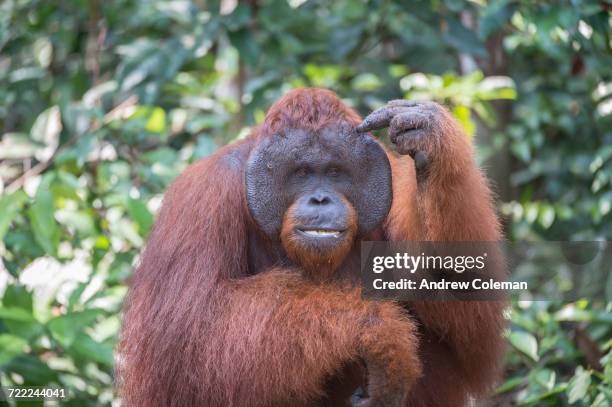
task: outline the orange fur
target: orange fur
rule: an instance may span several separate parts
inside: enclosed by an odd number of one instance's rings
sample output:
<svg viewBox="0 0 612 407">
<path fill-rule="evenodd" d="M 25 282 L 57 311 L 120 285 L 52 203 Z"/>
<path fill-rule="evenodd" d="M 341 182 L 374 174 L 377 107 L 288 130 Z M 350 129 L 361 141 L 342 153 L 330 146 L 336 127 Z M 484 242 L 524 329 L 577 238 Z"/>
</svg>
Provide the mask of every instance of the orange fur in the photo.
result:
<svg viewBox="0 0 612 407">
<path fill-rule="evenodd" d="M 296 129 L 301 128 L 311 130 L 315 132 L 330 124 L 344 122 L 357 126 L 361 120 L 360 116 L 352 109 L 347 106 L 332 92 L 328 90 L 312 88 L 305 88 L 290 91 L 275 103 L 269 110 L 259 132 L 263 137 L 276 133 L 281 133 L 287 129 Z"/>
<path fill-rule="evenodd" d="M 303 241 L 295 236 L 294 212 L 296 204 L 291 205 L 285 214 L 281 232 L 281 242 L 289 258 L 301 266 L 308 276 L 320 281 L 330 278 L 349 252 L 354 244 L 357 231 L 357 215 L 355 210 L 351 203 L 344 198 L 341 198 L 349 212 L 347 224 L 346 236 L 341 245 L 335 247 L 328 252 L 322 251 L 319 247 L 312 245 L 305 245 Z"/>
<path fill-rule="evenodd" d="M 443 143 L 431 145 L 429 155 L 436 158 L 431 164 L 425 185 L 416 185 L 413 160 L 407 156 L 391 157 L 394 179 L 394 200 L 386 227 L 388 239 L 397 241 L 412 240 L 443 241 L 479 241 L 496 242 L 502 240 L 501 228 L 494 210 L 492 195 L 484 177 L 474 162 L 472 148 L 459 125 L 447 111 L 443 110 Z M 504 303 L 500 301 L 426 301 L 406 304 L 421 323 L 423 338 L 421 345 L 422 360 L 431 361 L 425 364 L 424 375 L 414 388 L 411 406 L 431 406 L 466 405 L 469 399 L 486 397 L 498 380 L 503 359 L 504 345 L 501 335 L 505 322 L 503 316 Z M 504 272 L 503 259 L 500 253 L 494 253 L 490 255 L 488 273 L 492 276 L 498 276 Z"/>
</svg>

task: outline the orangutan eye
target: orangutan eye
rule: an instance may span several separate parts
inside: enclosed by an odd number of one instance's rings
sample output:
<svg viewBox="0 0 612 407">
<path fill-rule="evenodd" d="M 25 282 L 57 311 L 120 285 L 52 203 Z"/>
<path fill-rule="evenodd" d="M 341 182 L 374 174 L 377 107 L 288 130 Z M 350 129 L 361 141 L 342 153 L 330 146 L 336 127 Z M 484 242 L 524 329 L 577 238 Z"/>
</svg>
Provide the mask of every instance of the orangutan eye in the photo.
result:
<svg viewBox="0 0 612 407">
<path fill-rule="evenodd" d="M 336 167 L 329 167 L 326 172 L 327 174 L 327 176 L 334 177 L 338 176 L 340 173 L 340 169 Z"/>
<path fill-rule="evenodd" d="M 304 177 L 308 175 L 310 171 L 309 170 L 307 167 L 300 167 L 295 170 L 295 175 L 299 177 Z"/>
</svg>

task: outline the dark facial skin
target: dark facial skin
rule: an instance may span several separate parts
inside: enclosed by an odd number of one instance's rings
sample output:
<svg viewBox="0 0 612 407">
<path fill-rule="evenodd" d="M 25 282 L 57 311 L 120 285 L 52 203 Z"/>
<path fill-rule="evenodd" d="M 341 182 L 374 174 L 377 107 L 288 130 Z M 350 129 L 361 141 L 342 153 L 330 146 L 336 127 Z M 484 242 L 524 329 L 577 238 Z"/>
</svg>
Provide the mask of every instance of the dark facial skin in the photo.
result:
<svg viewBox="0 0 612 407">
<path fill-rule="evenodd" d="M 346 232 L 349 227 L 349 213 L 346 202 L 342 200 L 340 194 L 331 189 L 318 188 L 314 187 L 311 193 L 305 193 L 296 201 L 295 205 L 293 221 L 296 232 L 305 238 L 316 239 L 322 241 L 339 238 Z"/>
<path fill-rule="evenodd" d="M 340 246 L 347 246 L 346 239 L 352 240 L 378 227 L 386 217 L 390 208 L 392 196 L 390 166 L 384 151 L 370 136 L 357 132 L 349 125 L 341 123 L 325 128 L 315 133 L 301 129 L 291 129 L 263 141 L 257 149 L 251 153 L 246 170 L 247 203 L 253 217 L 263 232 L 273 241 L 279 241 L 282 232 L 285 248 L 288 238 L 295 250 L 307 251 L 310 256 L 319 257 L 322 263 L 330 261 L 325 256 L 338 255 L 333 250 Z"/>
</svg>

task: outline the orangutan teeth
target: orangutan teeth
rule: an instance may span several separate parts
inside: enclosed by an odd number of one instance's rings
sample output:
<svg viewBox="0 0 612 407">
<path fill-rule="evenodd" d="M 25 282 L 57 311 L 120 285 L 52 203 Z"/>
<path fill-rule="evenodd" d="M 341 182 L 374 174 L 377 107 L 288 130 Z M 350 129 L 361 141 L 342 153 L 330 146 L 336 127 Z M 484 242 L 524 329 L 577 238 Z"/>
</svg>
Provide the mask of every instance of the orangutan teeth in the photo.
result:
<svg viewBox="0 0 612 407">
<path fill-rule="evenodd" d="M 315 230 L 302 230 L 303 233 L 310 236 L 321 237 L 339 237 L 341 232 L 339 231 L 317 229 Z"/>
</svg>

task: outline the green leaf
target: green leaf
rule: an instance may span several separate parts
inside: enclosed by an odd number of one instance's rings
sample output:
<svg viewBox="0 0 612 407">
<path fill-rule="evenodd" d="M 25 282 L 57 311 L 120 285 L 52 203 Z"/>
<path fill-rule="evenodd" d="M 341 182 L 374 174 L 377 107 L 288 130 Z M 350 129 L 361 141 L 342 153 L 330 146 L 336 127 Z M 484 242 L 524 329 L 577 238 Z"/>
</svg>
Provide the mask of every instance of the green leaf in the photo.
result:
<svg viewBox="0 0 612 407">
<path fill-rule="evenodd" d="M 303 69 L 305 76 L 311 81 L 313 85 L 321 87 L 331 87 L 340 80 L 339 79 L 344 72 L 343 68 L 339 66 L 335 65 L 323 65 L 307 64 Z"/>
<path fill-rule="evenodd" d="M 161 133 L 165 132 L 166 128 L 166 114 L 164 109 L 159 107 L 152 108 L 147 120 L 145 127 L 146 130 L 155 133 Z"/>
<path fill-rule="evenodd" d="M 356 90 L 360 91 L 369 92 L 373 91 L 383 86 L 384 84 L 379 77 L 374 74 L 370 73 L 365 73 L 357 76 L 353 79 L 352 83 L 352 87 Z"/>
<path fill-rule="evenodd" d="M 514 11 L 514 5 L 508 0 L 502 0 L 495 2 L 491 2 L 485 8 L 478 25 L 478 29 L 480 38 L 485 39 L 492 33 L 500 30 L 508 22 Z"/>
<path fill-rule="evenodd" d="M 498 394 L 507 392 L 515 388 L 525 381 L 525 378 L 521 377 L 514 377 L 507 380 L 503 383 L 496 389 L 496 393 Z"/>
<path fill-rule="evenodd" d="M 538 346 L 537 341 L 535 337 L 529 333 L 520 331 L 516 331 L 511 333 L 509 337 L 510 342 L 515 348 L 531 358 L 532 360 L 537 361 L 539 360 L 538 351 Z"/>
<path fill-rule="evenodd" d="M 468 136 L 473 136 L 476 131 L 476 125 L 472 119 L 470 109 L 466 106 L 462 105 L 458 105 L 453 108 L 452 112 L 455 117 L 458 120 L 465 130 Z"/>
<path fill-rule="evenodd" d="M 612 403 L 612 388 L 610 388 L 610 386 L 603 385 L 599 385 L 601 386 L 598 386 L 598 390 L 601 392 L 600 395 L 603 395 L 605 400 L 607 403 L 602 406 L 609 407 Z"/>
<path fill-rule="evenodd" d="M 27 339 L 31 338 L 39 334 L 42 330 L 42 326 L 33 315 L 32 298 L 32 294 L 23 287 L 18 285 L 9 285 L 6 290 L 0 308 L 0 318 L 7 331 L 22 338 Z"/>
<path fill-rule="evenodd" d="M 256 65 L 256 64 L 261 53 L 259 46 L 255 40 L 251 31 L 247 29 L 243 29 L 230 33 L 229 38 L 232 44 L 238 51 L 241 59 L 248 65 Z"/>
<path fill-rule="evenodd" d="M 79 334 L 75 339 L 70 348 L 70 352 L 75 354 L 77 356 L 86 360 L 92 360 L 101 363 L 110 367 L 113 366 L 113 347 L 105 343 L 101 343 L 97 342 L 87 335 L 85 334 Z"/>
<path fill-rule="evenodd" d="M 17 307 L 10 307 L 0 306 L 0 318 L 3 319 L 26 322 L 34 321 L 35 319 L 31 312 L 26 309 Z"/>
<path fill-rule="evenodd" d="M 56 212 L 56 216 L 59 222 L 77 231 L 80 235 L 85 237 L 94 235 L 96 230 L 93 216 L 91 210 L 85 211 L 60 210 Z"/>
<path fill-rule="evenodd" d="M 606 400 L 606 395 L 603 391 L 597 395 L 594 400 L 590 407 L 608 407 L 610 406 L 610 402 L 612 402 L 612 398 L 608 398 L 608 400 Z"/>
<path fill-rule="evenodd" d="M 134 199 L 128 198 L 127 208 L 130 218 L 135 221 L 138 226 L 139 233 L 143 236 L 147 236 L 150 229 L 153 223 L 153 216 L 148 209 L 145 203 L 141 200 Z"/>
<path fill-rule="evenodd" d="M 556 381 L 556 373 L 549 369 L 543 369 L 541 370 L 537 370 L 533 376 L 533 382 L 537 383 L 548 391 L 552 390 L 554 388 Z"/>
<path fill-rule="evenodd" d="M 53 178 L 50 176 L 46 176 L 39 186 L 33 202 L 28 212 L 36 240 L 45 251 L 47 253 L 53 256 L 57 256 L 57 250 L 59 242 L 60 231 L 54 218 L 54 209 L 53 196 L 50 187 Z"/>
<path fill-rule="evenodd" d="M 24 191 L 19 190 L 11 194 L 0 196 L 0 241 L 2 241 L 12 221 L 19 212 L 23 205 L 27 200 L 27 196 Z"/>
<path fill-rule="evenodd" d="M 246 4 L 239 4 L 229 15 L 223 16 L 223 22 L 227 27 L 229 31 L 234 31 L 246 26 L 248 24 L 251 14 L 251 8 Z"/>
<path fill-rule="evenodd" d="M 2 300 L 3 307 L 15 307 L 24 309 L 27 311 L 32 312 L 33 307 L 32 306 L 33 300 L 32 293 L 28 291 L 25 287 L 21 285 L 16 284 L 14 285 L 10 285 L 7 287 Z"/>
<path fill-rule="evenodd" d="M 357 48 L 360 43 L 365 27 L 361 24 L 354 23 L 350 25 L 342 27 L 336 27 L 332 32 L 329 38 L 328 47 L 331 58 L 335 60 L 339 60 L 346 57 Z"/>
<path fill-rule="evenodd" d="M 57 317 L 48 321 L 47 325 L 53 336 L 57 340 L 64 346 L 70 346 L 81 331 L 92 324 L 99 316 L 104 314 L 104 310 L 96 309 L 90 309 L 81 312 L 71 313 Z"/>
<path fill-rule="evenodd" d="M 58 383 L 58 374 L 47 365 L 35 357 L 27 354 L 19 354 L 3 367 L 4 371 L 17 373 L 24 378 L 24 385 L 28 385 L 32 386 L 49 384 L 54 382 Z"/>
<path fill-rule="evenodd" d="M 216 143 L 209 137 L 205 136 L 199 136 L 197 140 L 196 146 L 194 150 L 194 158 L 202 158 L 211 155 L 218 147 Z"/>
<path fill-rule="evenodd" d="M 548 205 L 544 205 L 540 207 L 539 215 L 538 216 L 538 220 L 540 224 L 543 228 L 547 229 L 553 224 L 555 217 L 555 212 L 553 207 Z"/>
<path fill-rule="evenodd" d="M 38 143 L 32 141 L 28 134 L 22 133 L 4 133 L 0 141 L 0 159 L 21 159 L 33 157 L 39 147 Z"/>
<path fill-rule="evenodd" d="M 466 28 L 459 20 L 453 18 L 447 20 L 448 26 L 448 31 L 444 33 L 443 37 L 447 43 L 459 51 L 480 57 L 487 57 L 487 52 L 484 46 L 476 34 L 472 31 Z"/>
<path fill-rule="evenodd" d="M 30 131 L 31 138 L 41 144 L 43 144 L 41 148 L 37 149 L 36 154 L 36 159 L 43 161 L 47 160 L 52 157 L 59 144 L 59 136 L 62 128 L 60 110 L 58 106 L 52 106 L 40 114 L 36 119 Z"/>
<path fill-rule="evenodd" d="M 580 366 L 576 370 L 574 376 L 570 381 L 566 390 L 568 397 L 568 402 L 571 404 L 583 399 L 586 395 L 589 387 L 591 383 L 591 376 L 590 372 L 585 370 Z"/>
<path fill-rule="evenodd" d="M 10 361 L 14 357 L 22 353 L 24 349 L 27 344 L 27 342 L 21 338 L 8 334 L 0 334 L 0 366 Z"/>
<path fill-rule="evenodd" d="M 525 162 L 528 162 L 531 158 L 531 150 L 529 145 L 526 141 L 522 140 L 518 141 L 511 144 L 511 149 L 514 154 L 520 159 Z"/>
</svg>

